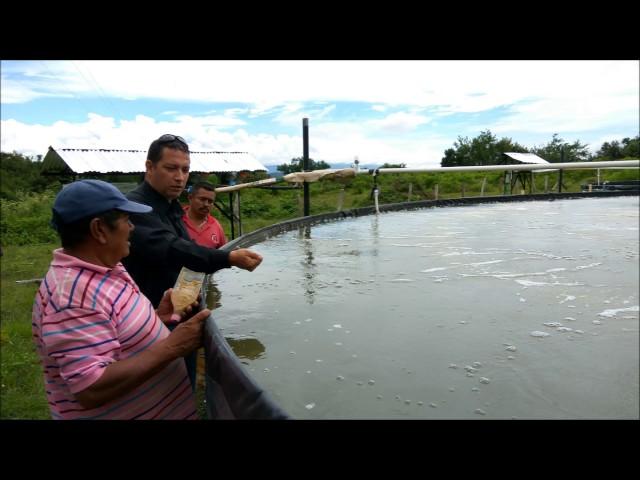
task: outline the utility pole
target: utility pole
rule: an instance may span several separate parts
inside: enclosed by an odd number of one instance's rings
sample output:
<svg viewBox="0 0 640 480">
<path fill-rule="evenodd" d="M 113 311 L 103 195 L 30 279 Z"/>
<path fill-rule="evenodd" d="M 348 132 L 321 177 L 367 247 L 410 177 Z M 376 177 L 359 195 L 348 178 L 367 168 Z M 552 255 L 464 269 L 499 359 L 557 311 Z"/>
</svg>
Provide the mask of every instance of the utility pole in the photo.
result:
<svg viewBox="0 0 640 480">
<path fill-rule="evenodd" d="M 309 171 L 309 156 L 308 133 L 308 118 L 303 118 L 303 171 Z M 308 182 L 304 181 L 303 184 L 303 193 L 304 197 L 303 216 L 309 216 L 310 212 L 309 186 Z"/>
</svg>

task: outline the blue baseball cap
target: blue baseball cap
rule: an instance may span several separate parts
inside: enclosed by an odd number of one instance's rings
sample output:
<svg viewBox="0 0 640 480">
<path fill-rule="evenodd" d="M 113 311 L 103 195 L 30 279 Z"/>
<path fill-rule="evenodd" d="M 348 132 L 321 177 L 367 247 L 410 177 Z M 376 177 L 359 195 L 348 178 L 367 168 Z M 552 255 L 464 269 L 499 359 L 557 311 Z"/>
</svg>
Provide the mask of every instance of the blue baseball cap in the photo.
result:
<svg viewBox="0 0 640 480">
<path fill-rule="evenodd" d="M 80 180 L 65 186 L 57 195 L 52 208 L 53 215 L 52 226 L 57 229 L 58 225 L 68 224 L 88 217 L 92 217 L 108 211 L 114 209 L 130 213 L 147 213 L 153 211 L 150 206 L 128 200 L 117 188 L 109 183 L 98 180 Z"/>
</svg>

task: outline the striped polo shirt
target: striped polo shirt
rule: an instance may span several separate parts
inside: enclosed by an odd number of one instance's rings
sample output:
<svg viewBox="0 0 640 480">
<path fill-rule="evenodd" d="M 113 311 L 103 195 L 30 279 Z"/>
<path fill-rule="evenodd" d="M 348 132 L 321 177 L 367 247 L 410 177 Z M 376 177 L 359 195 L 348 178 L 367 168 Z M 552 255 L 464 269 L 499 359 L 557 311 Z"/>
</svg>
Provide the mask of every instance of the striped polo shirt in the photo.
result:
<svg viewBox="0 0 640 480">
<path fill-rule="evenodd" d="M 141 292 L 121 263 L 112 268 L 95 265 L 66 254 L 60 248 L 53 252 L 51 265 L 37 292 L 33 307 L 32 326 L 34 342 L 43 363 L 46 395 L 53 419 L 197 419 L 195 400 L 183 359 L 179 358 L 170 363 L 167 367 L 124 396 L 92 409 L 84 409 L 74 397 L 99 379 L 109 364 L 135 356 L 157 342 L 167 337 L 171 333 L 160 319 L 149 301 Z"/>
</svg>

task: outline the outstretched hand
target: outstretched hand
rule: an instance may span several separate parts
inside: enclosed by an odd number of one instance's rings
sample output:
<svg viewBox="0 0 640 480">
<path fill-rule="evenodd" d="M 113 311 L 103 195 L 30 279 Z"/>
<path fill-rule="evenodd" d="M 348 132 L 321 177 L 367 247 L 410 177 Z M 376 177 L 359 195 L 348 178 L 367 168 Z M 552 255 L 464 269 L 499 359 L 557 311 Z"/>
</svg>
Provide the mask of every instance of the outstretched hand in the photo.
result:
<svg viewBox="0 0 640 480">
<path fill-rule="evenodd" d="M 229 259 L 230 265 L 250 271 L 252 271 L 259 266 L 263 259 L 261 255 L 248 249 L 238 249 L 230 252 Z"/>
<path fill-rule="evenodd" d="M 188 306 L 182 311 L 178 313 L 175 312 L 171 298 L 172 288 L 165 291 L 156 311 L 157 315 L 161 319 L 163 323 L 167 325 L 179 323 L 188 319 L 198 312 L 201 299 L 201 294 L 199 294 L 197 300 Z"/>
</svg>

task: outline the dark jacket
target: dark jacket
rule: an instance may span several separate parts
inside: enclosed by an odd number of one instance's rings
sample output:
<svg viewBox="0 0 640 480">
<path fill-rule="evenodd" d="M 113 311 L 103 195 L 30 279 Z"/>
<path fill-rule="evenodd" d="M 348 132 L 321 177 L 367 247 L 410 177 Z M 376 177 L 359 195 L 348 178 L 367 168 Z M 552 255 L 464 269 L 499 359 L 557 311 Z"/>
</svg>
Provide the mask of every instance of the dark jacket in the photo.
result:
<svg viewBox="0 0 640 480">
<path fill-rule="evenodd" d="M 169 202 L 145 181 L 125 196 L 130 200 L 151 206 L 153 211 L 146 214 L 134 214 L 129 217 L 135 227 L 130 238 L 130 254 L 122 260 L 127 270 L 145 295 L 156 308 L 167 288 L 173 287 L 181 269 L 184 266 L 194 271 L 212 273 L 220 269 L 229 267 L 229 252 L 200 246 L 191 241 L 181 219 L 184 213 L 177 199 Z"/>
</svg>

